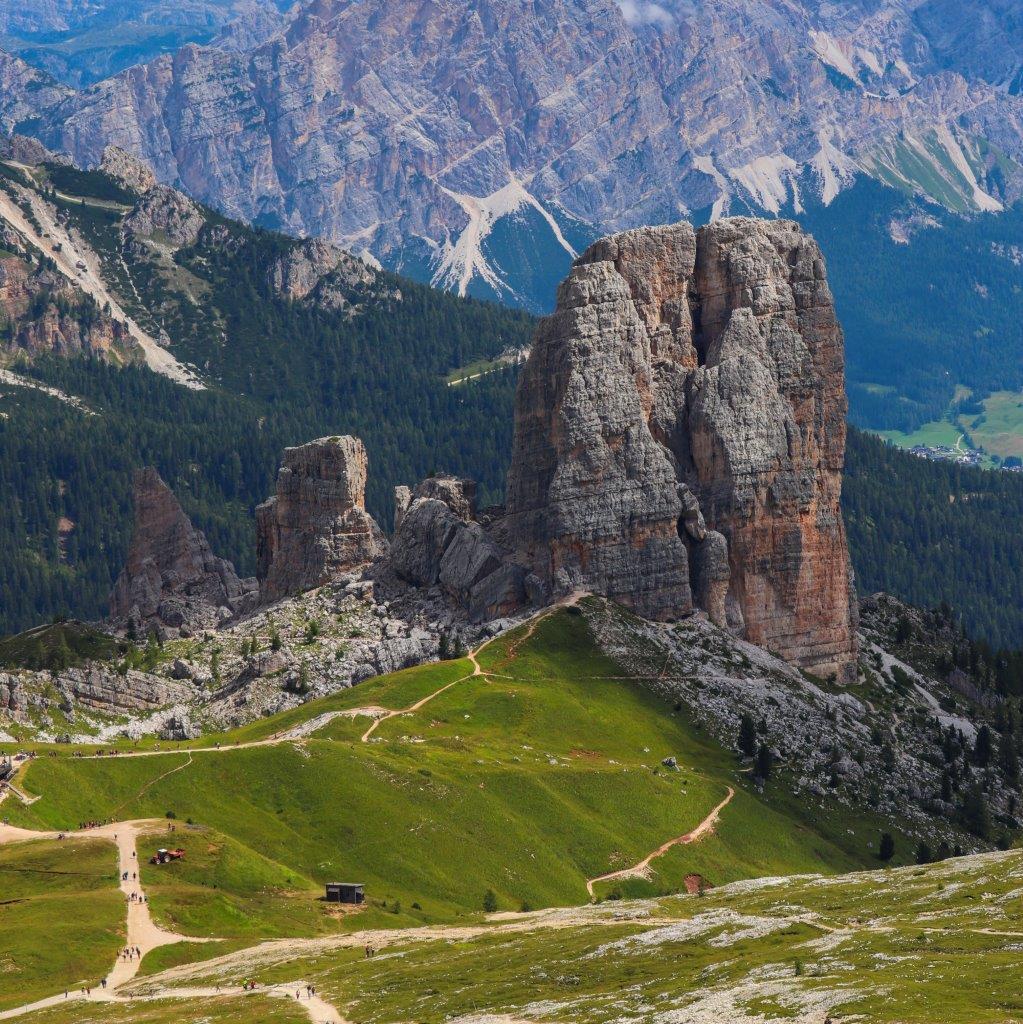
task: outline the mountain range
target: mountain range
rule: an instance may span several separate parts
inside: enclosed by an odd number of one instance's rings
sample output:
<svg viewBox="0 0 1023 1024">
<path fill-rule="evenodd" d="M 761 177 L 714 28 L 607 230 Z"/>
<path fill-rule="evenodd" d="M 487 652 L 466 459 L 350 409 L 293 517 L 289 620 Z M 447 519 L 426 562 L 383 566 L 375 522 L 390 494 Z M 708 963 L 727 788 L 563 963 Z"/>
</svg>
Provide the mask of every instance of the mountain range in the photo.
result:
<svg viewBox="0 0 1023 1024">
<path fill-rule="evenodd" d="M 7 127 L 30 127 L 51 145 L 92 166 L 112 142 L 151 161 L 160 178 L 238 218 L 369 250 L 394 267 L 414 267 L 453 288 L 548 306 L 552 285 L 531 289 L 521 258 L 524 246 L 541 245 L 561 254 L 555 281 L 584 241 L 612 229 L 755 210 L 773 214 L 832 199 L 863 174 L 960 212 L 1001 210 L 1021 195 L 1020 23 L 1011 3 L 906 2 L 818 4 L 705 0 L 698 3 L 595 0 L 521 0 L 485 3 L 318 0 L 294 8 L 268 40 L 253 32 L 248 46 L 187 45 L 78 92 L 35 87 Z"/>
<path fill-rule="evenodd" d="M 33 1022 L 398 1024 L 833 1023 L 1003 1024 L 1017 1011 L 1023 781 L 1023 441 L 1023 280 L 1018 21 L 1011 3 L 658 0 L 312 0 L 285 10 L 265 0 L 35 0 L 0 3 L 0 426 L 0 634 L 0 725 L 0 1018 Z M 905 452 L 856 424 L 913 443 Z"/>
</svg>

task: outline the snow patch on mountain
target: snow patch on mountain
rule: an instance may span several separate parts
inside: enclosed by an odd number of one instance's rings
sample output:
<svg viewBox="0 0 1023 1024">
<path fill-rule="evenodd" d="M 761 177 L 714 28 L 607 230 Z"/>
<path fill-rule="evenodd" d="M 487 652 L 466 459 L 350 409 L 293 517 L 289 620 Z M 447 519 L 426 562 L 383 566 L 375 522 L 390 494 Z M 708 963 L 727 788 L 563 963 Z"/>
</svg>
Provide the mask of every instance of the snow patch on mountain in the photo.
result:
<svg viewBox="0 0 1023 1024">
<path fill-rule="evenodd" d="M 799 166 L 788 154 L 780 153 L 775 155 L 759 157 L 740 167 L 728 171 L 729 176 L 745 189 L 761 209 L 777 215 L 790 198 L 790 190 L 797 213 L 801 207 L 796 180 L 799 173 Z"/>
<path fill-rule="evenodd" d="M 438 263 L 430 283 L 435 286 L 451 289 L 461 296 L 465 296 L 473 279 L 478 278 L 487 284 L 499 295 L 507 294 L 514 297 L 514 291 L 495 269 L 489 264 L 482 251 L 482 245 L 500 219 L 527 208 L 535 210 L 547 224 L 558 244 L 574 259 L 577 253 L 564 236 L 556 218 L 512 175 L 508 184 L 487 197 L 478 197 L 455 192 L 440 185 L 442 191 L 457 203 L 468 217 L 468 223 L 453 241 L 449 237 L 438 250 Z"/>
</svg>

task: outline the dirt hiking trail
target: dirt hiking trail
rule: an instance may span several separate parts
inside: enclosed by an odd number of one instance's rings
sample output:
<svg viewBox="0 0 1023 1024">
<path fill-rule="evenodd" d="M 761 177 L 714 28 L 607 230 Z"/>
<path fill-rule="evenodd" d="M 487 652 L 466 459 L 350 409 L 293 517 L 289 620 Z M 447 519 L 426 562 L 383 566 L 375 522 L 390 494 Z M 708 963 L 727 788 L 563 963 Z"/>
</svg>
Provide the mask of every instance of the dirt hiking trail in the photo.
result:
<svg viewBox="0 0 1023 1024">
<path fill-rule="evenodd" d="M 586 884 L 590 898 L 595 898 L 594 885 L 599 882 L 638 877 L 649 878 L 651 862 L 660 857 L 677 845 L 687 845 L 698 841 L 713 831 L 721 812 L 731 802 L 735 791 L 730 785 L 725 797 L 695 828 L 681 836 L 668 841 L 649 854 L 642 860 L 631 867 L 607 873 L 588 880 Z"/>
</svg>

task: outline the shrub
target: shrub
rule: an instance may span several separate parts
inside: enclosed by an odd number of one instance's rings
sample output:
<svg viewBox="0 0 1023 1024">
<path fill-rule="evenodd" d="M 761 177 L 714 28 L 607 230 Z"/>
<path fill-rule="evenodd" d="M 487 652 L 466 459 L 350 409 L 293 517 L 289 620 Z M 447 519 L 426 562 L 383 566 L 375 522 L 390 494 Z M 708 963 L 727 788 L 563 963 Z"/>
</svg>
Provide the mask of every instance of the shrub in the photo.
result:
<svg viewBox="0 0 1023 1024">
<path fill-rule="evenodd" d="M 878 855 L 879 859 L 886 862 L 891 860 L 895 852 L 895 842 L 893 837 L 889 832 L 885 832 L 881 835 Z"/>
</svg>

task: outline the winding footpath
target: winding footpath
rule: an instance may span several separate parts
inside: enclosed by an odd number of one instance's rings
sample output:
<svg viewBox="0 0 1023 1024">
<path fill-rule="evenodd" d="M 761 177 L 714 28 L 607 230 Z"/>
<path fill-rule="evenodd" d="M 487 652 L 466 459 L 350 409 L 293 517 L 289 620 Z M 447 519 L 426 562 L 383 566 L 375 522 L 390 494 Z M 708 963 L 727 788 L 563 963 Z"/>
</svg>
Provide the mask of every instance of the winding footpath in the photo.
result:
<svg viewBox="0 0 1023 1024">
<path fill-rule="evenodd" d="M 590 898 L 595 898 L 594 885 L 599 882 L 630 878 L 649 878 L 651 862 L 660 857 L 677 845 L 687 845 L 698 841 L 713 831 L 721 812 L 730 802 L 734 796 L 734 788 L 729 785 L 726 797 L 692 830 L 663 844 L 639 862 L 631 867 L 607 873 L 588 880 L 586 884 Z"/>
<path fill-rule="evenodd" d="M 334 1006 L 312 992 L 304 981 L 291 982 L 250 991 L 239 986 L 201 989 L 157 989 L 150 993 L 123 992 L 124 987 L 136 977 L 145 956 L 156 948 L 181 942 L 209 942 L 217 940 L 186 936 L 163 929 L 153 921 L 146 895 L 141 884 L 137 844 L 139 833 L 162 830 L 165 823 L 156 818 L 125 821 L 77 832 L 35 831 L 0 824 L 0 845 L 46 840 L 80 838 L 107 839 L 117 847 L 119 887 L 126 900 L 125 950 L 132 950 L 131 955 L 120 954 L 103 981 L 96 985 L 67 991 L 0 1012 L 0 1021 L 72 1002 L 107 1003 L 127 1002 L 136 1003 L 142 1000 L 234 997 L 261 994 L 273 998 L 292 999 L 305 1010 L 312 1024 L 348 1024 Z M 187 763 L 172 770 L 177 771 L 191 763 L 191 758 Z"/>
<path fill-rule="evenodd" d="M 261 996 L 293 1000 L 305 1010 L 312 1024 L 350 1024 L 334 1006 L 315 993 L 314 988 L 301 980 L 248 989 L 236 984 L 199 987 L 168 987 L 169 983 L 209 977 L 218 972 L 246 973 L 268 955 L 299 954 L 366 945 L 385 946 L 404 940 L 434 938 L 450 941 L 483 936 L 508 915 L 495 915 L 488 925 L 434 927 L 358 932 L 319 938 L 271 940 L 225 955 L 163 971 L 125 990 L 136 978 L 145 955 L 159 947 L 182 942 L 209 942 L 218 940 L 190 937 L 163 929 L 153 921 L 141 882 L 137 849 L 139 834 L 163 831 L 166 823 L 156 818 L 119 822 L 77 832 L 34 831 L 0 823 L 0 845 L 82 837 L 112 841 L 117 847 L 119 886 L 127 904 L 125 949 L 139 951 L 130 955 L 120 954 L 101 984 L 58 994 L 0 1012 L 0 1022 L 70 1002 L 106 1003 L 231 998 Z M 311 733 L 339 715 L 372 715 L 373 722 L 360 739 L 367 743 L 380 723 L 401 715 L 412 714 L 450 688 L 468 679 L 493 675 L 481 666 L 477 656 L 498 637 L 492 637 L 466 655 L 474 671 L 448 683 L 403 709 L 390 710 L 375 706 L 326 713 L 270 738 L 238 744 L 168 750 L 114 752 L 104 757 L 172 756 L 176 753 L 187 754 L 187 760 L 152 780 L 122 808 L 163 779 L 192 765 L 195 752 L 216 753 L 293 742 Z M 726 796 L 694 829 L 665 843 L 634 866 L 588 880 L 585 887 L 593 900 L 595 883 L 630 877 L 648 877 L 651 862 L 677 845 L 693 843 L 712 832 L 721 812 L 735 794 L 730 786 Z M 598 910 L 594 908 L 566 908 L 514 915 L 501 926 L 510 930 L 569 927 L 586 919 L 580 915 Z M 578 591 L 532 616 L 525 631 L 508 649 L 513 658 L 522 644 L 532 636 L 542 621 L 559 609 L 576 604 L 585 594 Z M 0 794 L 0 803 L 12 792 L 26 804 L 38 800 L 9 785 Z"/>
</svg>

